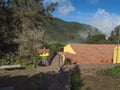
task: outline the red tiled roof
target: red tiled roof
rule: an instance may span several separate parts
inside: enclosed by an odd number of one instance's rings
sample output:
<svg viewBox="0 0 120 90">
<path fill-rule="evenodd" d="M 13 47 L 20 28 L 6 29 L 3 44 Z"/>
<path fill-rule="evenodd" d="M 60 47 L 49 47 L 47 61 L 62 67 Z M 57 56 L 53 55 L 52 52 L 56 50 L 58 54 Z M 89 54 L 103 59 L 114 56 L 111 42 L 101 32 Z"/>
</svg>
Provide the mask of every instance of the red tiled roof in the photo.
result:
<svg viewBox="0 0 120 90">
<path fill-rule="evenodd" d="M 51 51 L 48 49 L 40 49 L 39 48 L 38 53 L 49 53 Z"/>
<path fill-rule="evenodd" d="M 71 63 L 75 63 L 74 59 L 75 55 L 71 53 L 67 52 L 59 52 L 60 55 L 64 55 L 65 57 L 66 58 L 72 60 Z"/>
<path fill-rule="evenodd" d="M 74 61 L 78 64 L 111 64 L 113 59 L 113 57 L 114 47 L 118 46 L 114 44 L 70 44 L 70 45 L 76 53 L 76 55 L 73 55 L 72 59 L 70 56 L 72 62 L 73 61 Z M 66 56 L 69 57 L 69 55 Z"/>
</svg>

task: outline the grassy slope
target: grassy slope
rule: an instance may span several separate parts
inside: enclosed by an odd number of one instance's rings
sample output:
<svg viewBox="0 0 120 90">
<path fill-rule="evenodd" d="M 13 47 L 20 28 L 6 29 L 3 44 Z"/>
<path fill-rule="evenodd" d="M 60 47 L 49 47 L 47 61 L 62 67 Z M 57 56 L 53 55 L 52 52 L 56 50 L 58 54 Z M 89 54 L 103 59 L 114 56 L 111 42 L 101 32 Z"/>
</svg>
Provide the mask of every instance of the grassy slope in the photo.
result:
<svg viewBox="0 0 120 90">
<path fill-rule="evenodd" d="M 119 82 L 120 84 L 120 79 L 115 79 L 108 77 L 103 77 L 89 76 L 82 76 L 83 82 L 82 80 L 83 85 L 82 85 L 80 90 L 119 90 L 120 89 L 120 85 Z"/>
<path fill-rule="evenodd" d="M 55 42 L 60 42 L 65 43 L 74 42 L 78 42 L 76 43 L 82 42 L 87 35 L 89 33 L 90 33 L 94 34 L 99 32 L 97 28 L 96 30 L 96 28 L 86 24 L 82 24 L 75 22 L 66 22 L 56 18 L 54 18 L 50 23 L 46 22 L 45 27 L 47 29 L 46 32 L 46 40 L 50 42 L 48 43 Z"/>
<path fill-rule="evenodd" d="M 98 75 L 101 76 L 109 76 L 113 78 L 120 78 L 120 65 L 115 67 L 114 67 L 103 70 L 97 72 Z"/>
<path fill-rule="evenodd" d="M 120 83 L 119 85 L 120 81 L 120 66 L 118 66 L 110 68 L 100 71 L 97 72 L 97 76 L 87 76 L 87 75 L 82 77 L 83 79 L 82 83 L 84 83 L 82 87 L 81 85 L 81 90 L 120 90 Z"/>
</svg>

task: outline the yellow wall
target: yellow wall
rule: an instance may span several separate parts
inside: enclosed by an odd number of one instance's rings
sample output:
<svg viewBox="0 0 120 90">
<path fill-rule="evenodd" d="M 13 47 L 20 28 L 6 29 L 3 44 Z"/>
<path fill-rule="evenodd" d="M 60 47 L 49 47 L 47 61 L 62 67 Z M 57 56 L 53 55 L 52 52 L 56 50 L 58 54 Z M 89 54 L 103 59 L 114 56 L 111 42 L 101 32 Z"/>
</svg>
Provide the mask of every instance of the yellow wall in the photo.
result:
<svg viewBox="0 0 120 90">
<path fill-rule="evenodd" d="M 113 62 L 114 64 L 119 63 L 120 63 L 120 45 L 119 47 L 115 47 L 114 50 L 114 56 L 113 54 L 114 58 L 113 56 Z"/>
<path fill-rule="evenodd" d="M 72 48 L 70 45 L 70 44 L 66 45 L 64 48 L 64 52 L 68 52 L 72 54 L 76 54 L 76 53 Z M 63 55 L 62 54 L 63 60 L 63 65 L 65 62 L 66 57 Z"/>
<path fill-rule="evenodd" d="M 44 54 L 40 54 L 40 56 L 49 56 L 49 53 L 42 53 Z"/>
<path fill-rule="evenodd" d="M 73 54 L 77 54 L 75 52 L 70 45 L 71 44 L 66 45 L 64 48 L 64 52 L 68 52 Z"/>
<path fill-rule="evenodd" d="M 66 56 L 62 55 L 63 59 L 63 65 L 65 62 L 65 57 Z"/>
</svg>

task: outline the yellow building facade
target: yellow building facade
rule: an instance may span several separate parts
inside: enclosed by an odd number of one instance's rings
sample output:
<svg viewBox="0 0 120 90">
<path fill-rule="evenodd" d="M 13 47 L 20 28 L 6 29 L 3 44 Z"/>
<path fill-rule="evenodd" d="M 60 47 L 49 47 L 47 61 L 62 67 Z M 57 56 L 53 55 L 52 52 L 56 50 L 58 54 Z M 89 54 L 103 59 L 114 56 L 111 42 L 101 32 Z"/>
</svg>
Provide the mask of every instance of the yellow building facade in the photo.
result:
<svg viewBox="0 0 120 90">
<path fill-rule="evenodd" d="M 48 57 L 50 54 L 50 50 L 45 48 L 41 49 L 38 50 L 39 56 L 44 57 Z"/>
<path fill-rule="evenodd" d="M 114 49 L 113 62 L 115 64 L 120 63 L 120 46 L 116 46 Z"/>
<path fill-rule="evenodd" d="M 50 53 L 41 53 L 38 55 L 42 57 L 46 56 L 46 57 L 50 55 Z"/>
<path fill-rule="evenodd" d="M 76 53 L 72 48 L 70 44 L 69 44 L 65 46 L 63 52 L 67 52 L 72 54 L 76 54 Z M 62 54 L 63 59 L 63 63 L 65 63 L 65 59 L 67 58 L 63 55 Z"/>
<path fill-rule="evenodd" d="M 62 63 L 64 64 L 65 63 L 65 59 L 66 59 L 64 55 L 62 55 Z"/>
<path fill-rule="evenodd" d="M 70 44 L 66 45 L 64 48 L 64 52 L 68 52 L 72 54 L 76 54 L 76 53 L 72 48 L 70 45 Z"/>
</svg>

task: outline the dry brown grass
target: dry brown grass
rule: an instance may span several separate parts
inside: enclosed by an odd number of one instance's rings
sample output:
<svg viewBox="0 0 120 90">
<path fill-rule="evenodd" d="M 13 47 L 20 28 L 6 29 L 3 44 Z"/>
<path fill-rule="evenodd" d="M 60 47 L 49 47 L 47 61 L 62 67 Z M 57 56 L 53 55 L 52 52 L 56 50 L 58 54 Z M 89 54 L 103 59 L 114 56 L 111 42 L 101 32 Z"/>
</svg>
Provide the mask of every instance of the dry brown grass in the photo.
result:
<svg viewBox="0 0 120 90">
<path fill-rule="evenodd" d="M 104 77 L 90 76 L 86 75 L 88 76 L 82 76 L 83 81 L 84 85 L 85 86 L 82 86 L 80 90 L 119 90 L 120 89 L 120 85 L 119 82 L 120 84 L 120 79 L 115 79 L 108 77 Z"/>
</svg>

